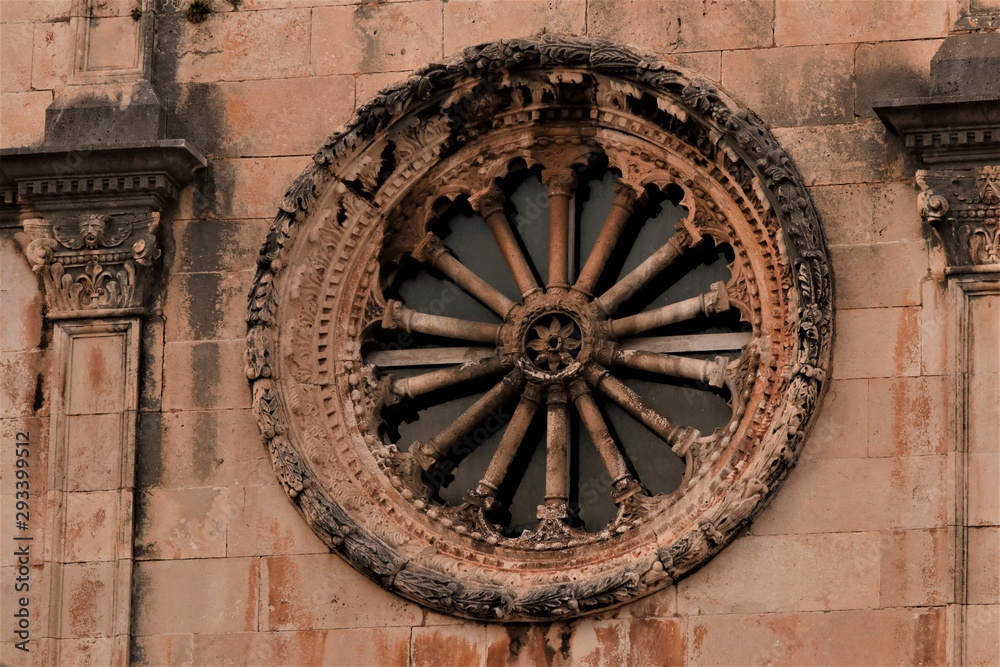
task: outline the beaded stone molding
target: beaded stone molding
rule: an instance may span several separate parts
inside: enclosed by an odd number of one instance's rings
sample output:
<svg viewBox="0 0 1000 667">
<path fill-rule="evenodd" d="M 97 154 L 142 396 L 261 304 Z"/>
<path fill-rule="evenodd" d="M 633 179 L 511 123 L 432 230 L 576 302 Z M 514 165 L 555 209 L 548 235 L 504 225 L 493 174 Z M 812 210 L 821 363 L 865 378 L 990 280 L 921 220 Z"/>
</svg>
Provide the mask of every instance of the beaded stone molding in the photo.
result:
<svg viewBox="0 0 1000 667">
<path fill-rule="evenodd" d="M 563 619 L 613 607 L 666 587 L 700 567 L 737 536 L 766 505 L 796 459 L 826 383 L 832 331 L 831 282 L 822 230 L 802 179 L 763 122 L 703 79 L 670 62 L 606 41 L 552 35 L 536 40 L 509 40 L 471 48 L 449 63 L 430 65 L 370 101 L 315 154 L 313 163 L 290 187 L 260 255 L 249 307 L 247 366 L 254 406 L 277 476 L 316 534 L 353 566 L 389 590 L 441 612 L 476 619 L 510 621 Z M 668 418 L 618 377 L 630 369 L 696 383 L 703 390 L 725 392 L 732 414 L 727 424 L 708 434 Z M 504 500 L 498 492 L 533 420 L 544 422 L 545 500 L 538 507 L 538 527 L 514 535 L 497 521 Z M 475 261 L 463 263 L 434 230 L 443 210 L 457 203 L 469 207 L 489 229 L 521 295 L 514 299 L 477 274 Z M 617 404 L 685 463 L 680 487 L 667 495 L 649 492 L 606 422 L 600 404 Z M 403 263 L 443 276 L 497 315 L 495 324 L 418 311 L 384 293 L 392 275 Z M 572 519 L 569 434 L 574 420 L 587 433 L 606 469 L 618 515 L 605 526 L 582 526 Z M 439 434 L 420 442 L 393 441 L 384 412 L 416 399 L 491 378 L 492 386 Z M 642 312 L 628 311 L 629 299 L 642 289 L 656 288 L 693 248 L 730 248 L 729 280 L 705 285 L 701 295 Z M 548 191 L 547 276 L 523 253 L 500 185 L 513 171 L 538 172 Z M 673 191 L 683 215 L 668 241 L 605 290 L 599 280 L 630 224 L 642 224 L 647 200 Z M 580 168 L 601 159 L 616 179 L 614 201 L 592 248 L 580 248 L 581 268 L 572 268 L 571 204 Z M 489 420 L 503 433 L 484 476 L 457 504 L 442 501 L 433 488 L 468 451 L 469 435 Z M 727 313 L 745 324 L 742 333 L 687 336 L 684 345 L 662 332 L 675 323 Z M 394 331 L 451 340 L 469 346 L 370 352 L 375 334 Z M 399 375 L 395 368 L 436 365 L 436 370 Z M 508 421 L 496 420 L 500 405 L 516 405 Z M 704 353 L 730 349 L 729 357 Z"/>
</svg>

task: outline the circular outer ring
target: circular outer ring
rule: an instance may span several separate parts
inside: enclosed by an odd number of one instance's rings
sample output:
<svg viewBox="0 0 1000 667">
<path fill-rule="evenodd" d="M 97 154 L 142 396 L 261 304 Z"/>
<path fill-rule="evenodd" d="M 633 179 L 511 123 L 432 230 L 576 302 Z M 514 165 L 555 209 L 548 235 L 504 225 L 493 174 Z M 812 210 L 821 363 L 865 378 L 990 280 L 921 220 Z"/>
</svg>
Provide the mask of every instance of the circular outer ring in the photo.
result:
<svg viewBox="0 0 1000 667">
<path fill-rule="evenodd" d="M 474 619 L 511 621 L 563 619 L 617 606 L 662 588 L 696 570 L 733 539 L 762 510 L 795 461 L 825 385 L 831 344 L 831 283 L 821 227 L 800 175 L 760 119 L 700 78 L 670 62 L 605 41 L 551 35 L 538 40 L 513 40 L 472 47 L 451 62 L 428 66 L 360 108 L 354 118 L 327 141 L 287 193 L 262 250 L 249 305 L 246 372 L 253 388 L 253 405 L 278 479 L 317 535 L 357 569 L 390 590 L 439 611 Z M 728 297 L 766 303 L 771 322 L 754 321 L 756 348 L 744 351 L 741 366 L 727 376 L 740 416 L 723 433 L 673 446 L 689 466 L 682 493 L 671 496 L 636 529 L 533 554 L 475 540 L 441 520 L 439 511 L 420 506 L 394 476 L 395 447 L 383 444 L 370 424 L 377 412 L 377 379 L 362 359 L 358 340 L 386 315 L 377 284 L 390 247 L 415 248 L 421 238 L 401 239 L 397 221 L 430 216 L 436 197 L 449 194 L 446 177 L 429 190 L 424 176 L 464 150 L 488 145 L 492 135 L 512 137 L 529 161 L 547 144 L 502 134 L 511 123 L 538 126 L 539 119 L 597 129 L 589 141 L 600 144 L 601 129 L 638 133 L 689 148 L 689 165 L 713 176 L 716 186 L 706 187 L 635 143 L 609 157 L 626 182 L 635 175 L 629 161 L 662 167 L 663 181 L 685 189 L 685 208 L 700 211 L 693 228 L 713 235 L 713 221 L 735 213 L 749 219 L 760 244 L 752 250 L 770 279 L 743 278 Z M 486 188 L 497 173 L 485 147 L 480 160 L 462 165 L 465 172 L 481 174 Z M 710 205 L 718 192 L 732 193 L 728 204 Z M 565 100 L 575 89 L 591 95 Z M 634 181 L 637 192 L 651 181 Z"/>
</svg>

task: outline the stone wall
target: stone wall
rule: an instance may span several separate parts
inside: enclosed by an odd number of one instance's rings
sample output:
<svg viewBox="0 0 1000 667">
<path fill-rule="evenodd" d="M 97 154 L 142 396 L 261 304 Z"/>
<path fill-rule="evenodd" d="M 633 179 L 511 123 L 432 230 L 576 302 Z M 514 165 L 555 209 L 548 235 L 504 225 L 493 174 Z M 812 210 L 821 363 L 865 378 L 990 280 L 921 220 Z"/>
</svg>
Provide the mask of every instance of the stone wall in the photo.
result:
<svg viewBox="0 0 1000 667">
<path fill-rule="evenodd" d="M 913 165 L 870 108 L 875 99 L 928 94 L 929 61 L 969 4 L 947 0 L 727 0 L 636 1 L 584 0 L 342 2 L 319 0 L 212 0 L 214 12 L 201 24 L 186 21 L 181 0 L 157 0 L 152 61 L 153 82 L 167 113 L 167 136 L 188 138 L 209 157 L 163 230 L 165 291 L 144 332 L 139 401 L 131 655 L 136 664 L 683 664 L 944 664 L 953 650 L 955 409 L 949 303 L 942 252 L 918 214 Z M 767 121 L 804 176 L 825 227 L 835 278 L 836 335 L 831 386 L 801 459 L 774 501 L 746 533 L 695 575 L 639 603 L 583 620 L 547 625 L 481 625 L 436 614 L 385 592 L 325 549 L 294 510 L 270 469 L 252 413 L 243 366 L 246 299 L 258 250 L 285 188 L 306 165 L 312 152 L 361 103 L 416 68 L 479 42 L 546 31 L 606 37 L 664 54 L 716 81 Z M 31 432 L 33 496 L 44 498 L 52 347 L 35 279 L 8 226 L 0 229 L 0 436 L 3 443 L 3 664 L 45 664 L 44 640 L 27 655 L 13 648 L 9 610 L 14 608 L 11 538 L 15 432 Z M 45 108 L 74 82 L 72 16 L 81 4 L 68 0 L 0 0 L 0 134 L 3 147 L 38 146 L 45 136 Z M 982 421 L 975 445 L 981 502 L 974 539 L 985 545 L 970 572 L 969 664 L 998 664 L 999 606 L 997 485 L 996 352 L 982 351 Z M 96 599 L 115 585 L 96 567 L 67 582 L 62 641 L 99 664 L 110 658 L 101 639 L 90 639 Z M 47 570 L 39 564 L 32 572 L 35 639 L 45 639 Z M 98 548 L 116 528 L 96 510 L 73 523 Z M 45 544 L 46 508 L 38 505 L 31 516 L 40 549 Z M 103 2 L 109 17 L 127 17 L 134 2 Z M 79 434 L 100 460 L 103 432 Z"/>
</svg>

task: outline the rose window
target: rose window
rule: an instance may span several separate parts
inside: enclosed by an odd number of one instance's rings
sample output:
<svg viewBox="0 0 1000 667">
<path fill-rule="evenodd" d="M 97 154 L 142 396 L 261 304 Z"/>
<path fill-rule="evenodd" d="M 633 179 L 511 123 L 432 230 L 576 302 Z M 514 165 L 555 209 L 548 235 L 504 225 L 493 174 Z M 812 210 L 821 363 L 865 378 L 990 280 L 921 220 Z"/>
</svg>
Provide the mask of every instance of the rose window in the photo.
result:
<svg viewBox="0 0 1000 667">
<path fill-rule="evenodd" d="M 564 618 L 614 606 L 664 587 L 700 566 L 739 533 L 765 505 L 795 460 L 824 385 L 830 338 L 830 285 L 822 236 L 811 203 L 794 168 L 759 120 L 683 69 L 613 44 L 565 38 L 477 46 L 452 63 L 431 66 L 373 100 L 317 153 L 312 167 L 291 188 L 261 256 L 250 308 L 247 370 L 254 389 L 254 404 L 278 477 L 319 536 L 358 569 L 393 591 L 441 611 L 474 618 L 509 620 Z"/>
</svg>

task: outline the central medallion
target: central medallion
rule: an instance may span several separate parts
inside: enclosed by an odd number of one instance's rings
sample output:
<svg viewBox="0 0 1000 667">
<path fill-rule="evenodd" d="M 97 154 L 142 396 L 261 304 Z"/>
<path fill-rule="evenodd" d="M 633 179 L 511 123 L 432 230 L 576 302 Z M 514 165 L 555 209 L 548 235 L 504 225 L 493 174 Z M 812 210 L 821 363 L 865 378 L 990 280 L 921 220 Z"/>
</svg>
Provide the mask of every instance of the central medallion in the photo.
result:
<svg viewBox="0 0 1000 667">
<path fill-rule="evenodd" d="M 582 346 L 580 325 L 567 313 L 557 311 L 543 315 L 532 322 L 526 335 L 524 343 L 525 354 L 537 370 L 555 373 L 570 366 L 576 360 Z"/>
</svg>

